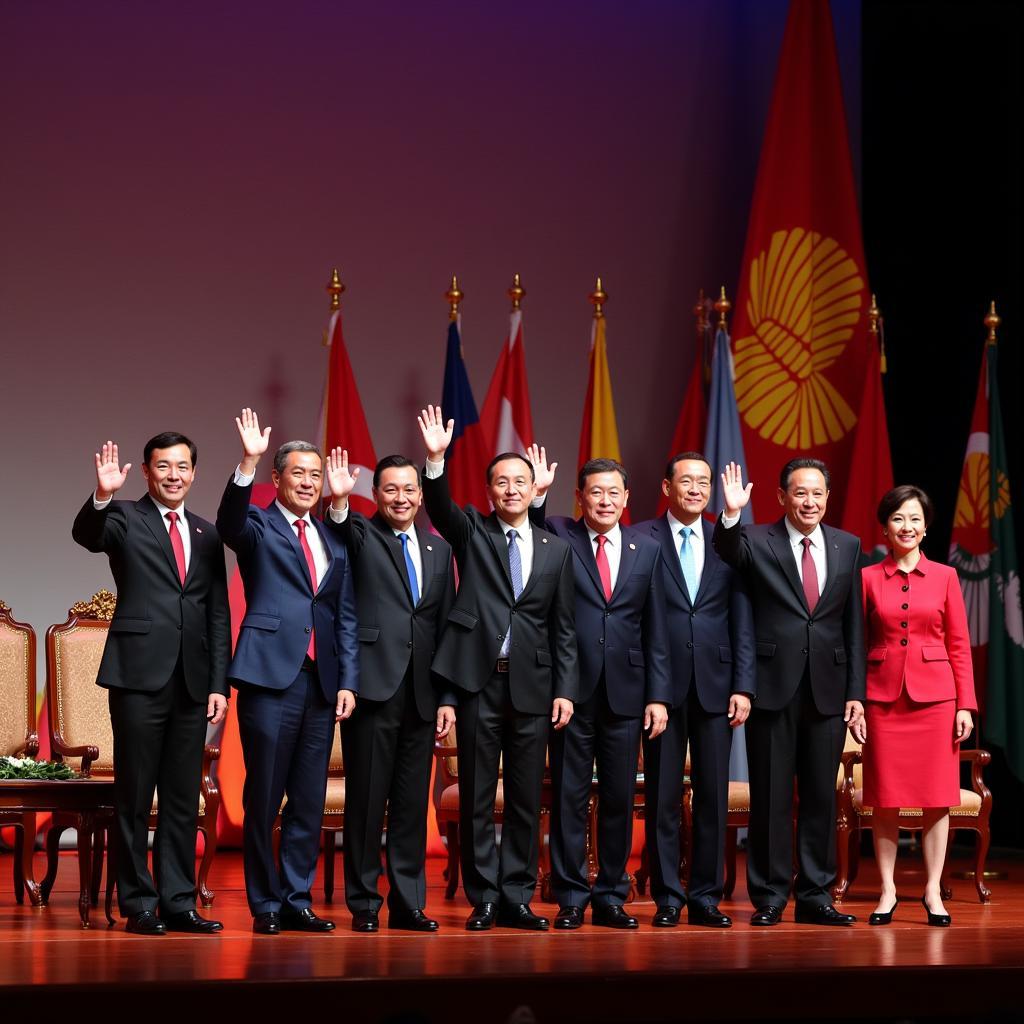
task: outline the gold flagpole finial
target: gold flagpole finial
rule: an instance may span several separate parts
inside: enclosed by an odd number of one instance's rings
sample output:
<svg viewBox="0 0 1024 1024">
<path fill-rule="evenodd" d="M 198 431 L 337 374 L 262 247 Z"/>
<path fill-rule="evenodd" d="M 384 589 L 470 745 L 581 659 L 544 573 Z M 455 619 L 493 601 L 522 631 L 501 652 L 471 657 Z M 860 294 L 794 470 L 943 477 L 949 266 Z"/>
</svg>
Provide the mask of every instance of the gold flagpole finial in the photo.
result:
<svg viewBox="0 0 1024 1024">
<path fill-rule="evenodd" d="M 1001 323 L 1001 319 L 997 314 L 995 300 L 990 302 L 990 309 L 983 322 L 988 329 L 987 345 L 994 346 L 997 344 L 997 339 L 996 332 Z"/>
<path fill-rule="evenodd" d="M 330 310 L 333 312 L 340 308 L 340 299 L 341 295 L 346 289 L 340 278 L 338 269 L 336 267 L 332 269 L 331 279 L 327 285 L 326 290 L 329 294 L 331 298 Z"/>
<path fill-rule="evenodd" d="M 449 317 L 451 321 L 456 321 L 459 315 L 459 306 L 464 297 L 464 293 L 459 287 L 456 275 L 453 274 L 449 288 L 444 294 L 445 299 L 449 302 Z"/>
<path fill-rule="evenodd" d="M 713 306 L 714 310 L 719 313 L 718 328 L 728 331 L 727 316 L 733 306 L 726 296 L 726 290 L 723 285 L 720 290 L 720 296 Z"/>
<path fill-rule="evenodd" d="M 887 360 L 884 339 L 884 320 L 877 302 L 876 294 L 872 293 L 868 311 L 869 329 L 869 334 L 873 336 L 880 349 L 880 373 L 884 375 L 887 371 Z"/>
<path fill-rule="evenodd" d="M 869 328 L 869 333 L 876 335 L 879 333 L 879 328 L 880 310 L 877 304 L 876 294 L 872 293 L 868 312 Z"/>
<path fill-rule="evenodd" d="M 594 319 L 601 319 L 604 315 L 603 306 L 608 300 L 608 295 L 602 286 L 602 280 L 599 275 L 596 280 L 595 290 L 588 296 L 589 300 L 594 306 L 594 311 L 593 315 Z"/>
<path fill-rule="evenodd" d="M 703 288 L 699 289 L 697 302 L 692 311 L 696 322 L 695 327 L 697 338 L 702 341 L 707 325 L 707 306 Z"/>
<path fill-rule="evenodd" d="M 507 294 L 512 303 L 512 310 L 514 311 L 520 308 L 522 299 L 526 296 L 526 292 L 521 283 L 520 273 L 514 273 L 512 286 L 508 289 Z"/>
</svg>

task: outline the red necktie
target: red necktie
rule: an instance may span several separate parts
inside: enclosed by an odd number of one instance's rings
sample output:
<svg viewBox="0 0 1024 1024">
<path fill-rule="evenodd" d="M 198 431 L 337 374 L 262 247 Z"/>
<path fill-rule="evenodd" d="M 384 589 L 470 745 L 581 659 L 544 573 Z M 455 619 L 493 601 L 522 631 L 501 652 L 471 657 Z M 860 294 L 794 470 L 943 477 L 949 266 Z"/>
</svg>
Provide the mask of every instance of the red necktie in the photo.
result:
<svg viewBox="0 0 1024 1024">
<path fill-rule="evenodd" d="M 299 532 L 299 540 L 307 565 L 312 585 L 313 593 L 317 592 L 317 575 L 313 555 L 305 534 L 307 524 L 303 519 L 299 519 L 294 523 Z M 311 630 L 307 654 L 311 660 L 315 660 L 315 630 Z"/>
<path fill-rule="evenodd" d="M 612 594 L 611 573 L 610 566 L 605 549 L 607 538 L 605 535 L 597 535 L 596 540 L 598 545 L 595 558 L 606 601 L 610 601 Z"/>
<path fill-rule="evenodd" d="M 819 599 L 818 579 L 816 567 L 810 550 L 811 544 L 810 539 L 805 537 L 801 542 L 804 548 L 802 558 L 802 579 L 805 598 L 809 609 L 812 613 Z"/>
<path fill-rule="evenodd" d="M 170 511 L 166 514 L 170 524 L 169 536 L 177 567 L 180 583 L 184 585 L 186 574 L 186 567 L 183 541 L 177 525 L 179 517 L 175 511 Z"/>
</svg>

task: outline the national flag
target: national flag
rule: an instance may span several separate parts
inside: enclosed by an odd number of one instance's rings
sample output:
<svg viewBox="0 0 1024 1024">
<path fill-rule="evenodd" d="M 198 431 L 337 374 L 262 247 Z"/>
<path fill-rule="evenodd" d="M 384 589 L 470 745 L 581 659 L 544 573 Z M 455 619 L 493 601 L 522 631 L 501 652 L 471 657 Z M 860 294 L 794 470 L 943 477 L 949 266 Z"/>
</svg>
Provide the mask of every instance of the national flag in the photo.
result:
<svg viewBox="0 0 1024 1024">
<path fill-rule="evenodd" d="M 821 0 L 791 0 L 750 214 L 734 324 L 735 390 L 747 460 L 744 475 L 755 483 L 752 498 L 754 519 L 765 521 L 778 515 L 774 483 L 783 464 L 796 455 L 810 455 L 826 460 L 840 489 L 848 487 L 853 441 L 868 360 L 864 311 L 867 307 L 866 271 L 830 7 Z"/>
<path fill-rule="evenodd" d="M 734 390 L 734 369 L 729 336 L 723 323 L 717 328 L 712 360 L 712 374 L 704 452 L 712 470 L 712 496 L 707 510 L 714 516 L 725 507 L 720 474 L 730 461 L 746 467 L 742 435 Z M 749 502 L 741 513 L 741 523 L 754 522 Z"/>
<path fill-rule="evenodd" d="M 517 302 L 510 314 L 509 332 L 501 351 L 480 415 L 481 428 L 490 455 L 496 455 L 505 452 L 521 453 L 535 441 L 532 419 L 523 342 L 522 311 Z"/>
</svg>

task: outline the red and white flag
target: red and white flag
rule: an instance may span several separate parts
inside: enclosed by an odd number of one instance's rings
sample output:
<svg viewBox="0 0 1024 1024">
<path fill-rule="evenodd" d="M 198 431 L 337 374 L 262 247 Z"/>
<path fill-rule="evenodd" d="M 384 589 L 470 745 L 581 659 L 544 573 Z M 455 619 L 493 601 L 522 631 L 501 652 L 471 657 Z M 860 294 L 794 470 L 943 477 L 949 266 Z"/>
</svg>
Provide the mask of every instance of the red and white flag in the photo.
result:
<svg viewBox="0 0 1024 1024">
<path fill-rule="evenodd" d="M 529 396 L 523 339 L 522 309 L 513 309 L 510 315 L 510 326 L 481 411 L 480 421 L 485 441 L 491 454 L 495 455 L 505 452 L 521 453 L 535 441 Z"/>
</svg>

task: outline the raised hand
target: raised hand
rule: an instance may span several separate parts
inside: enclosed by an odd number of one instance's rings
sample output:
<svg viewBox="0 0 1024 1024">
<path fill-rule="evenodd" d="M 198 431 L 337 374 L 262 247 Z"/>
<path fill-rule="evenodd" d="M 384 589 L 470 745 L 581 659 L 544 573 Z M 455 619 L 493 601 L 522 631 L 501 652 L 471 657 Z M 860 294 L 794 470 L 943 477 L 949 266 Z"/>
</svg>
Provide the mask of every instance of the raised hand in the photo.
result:
<svg viewBox="0 0 1024 1024">
<path fill-rule="evenodd" d="M 243 450 L 245 456 L 257 459 L 267 450 L 272 427 L 268 426 L 261 432 L 257 413 L 249 408 L 244 408 L 240 417 L 235 418 L 236 425 L 242 442 Z"/>
<path fill-rule="evenodd" d="M 347 450 L 337 447 L 330 452 L 326 461 L 326 473 L 328 485 L 332 496 L 332 506 L 341 511 L 347 504 L 348 497 L 354 488 L 360 471 L 359 466 L 350 472 L 349 467 Z"/>
<path fill-rule="evenodd" d="M 126 463 L 122 469 L 119 465 L 118 445 L 111 441 L 106 441 L 102 446 L 101 452 L 95 454 L 95 461 L 97 480 L 96 499 L 101 502 L 107 500 L 123 486 L 128 472 L 131 467 L 131 463 Z"/>
<path fill-rule="evenodd" d="M 454 419 L 449 419 L 445 425 L 440 406 L 427 406 L 418 417 L 418 422 L 423 436 L 424 444 L 430 460 L 436 462 L 442 461 L 445 452 L 451 443 L 454 429 Z"/>
<path fill-rule="evenodd" d="M 742 467 L 732 461 L 726 467 L 721 476 L 726 514 L 731 517 L 737 514 L 748 504 L 753 484 L 749 483 L 744 487 L 742 475 Z"/>
<path fill-rule="evenodd" d="M 534 443 L 527 447 L 526 454 L 534 469 L 538 497 L 544 495 L 549 487 L 553 484 L 558 463 L 554 462 L 548 463 L 545 448 Z"/>
</svg>

